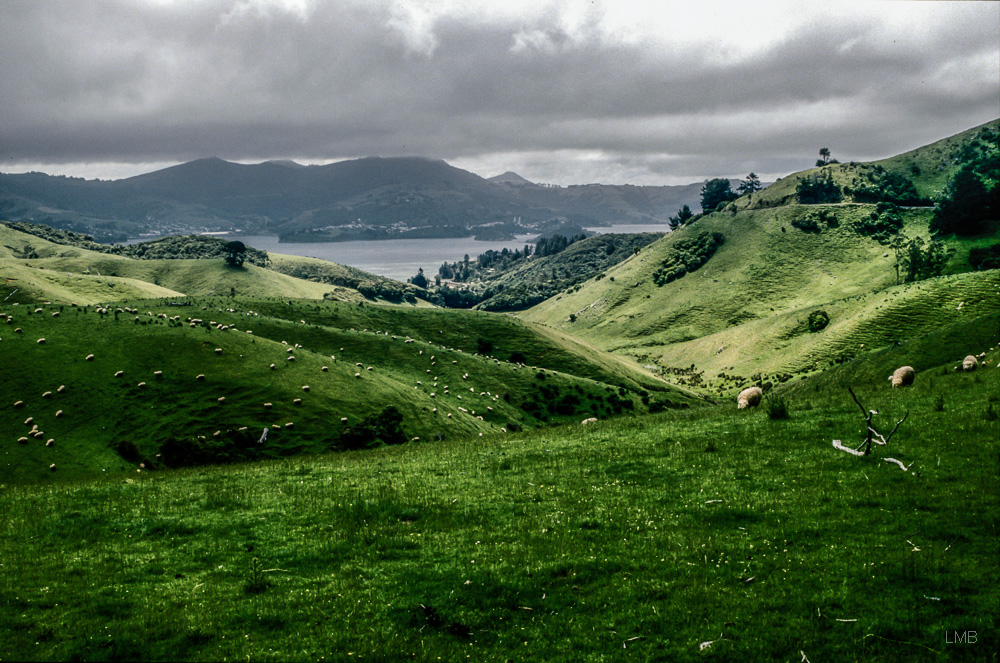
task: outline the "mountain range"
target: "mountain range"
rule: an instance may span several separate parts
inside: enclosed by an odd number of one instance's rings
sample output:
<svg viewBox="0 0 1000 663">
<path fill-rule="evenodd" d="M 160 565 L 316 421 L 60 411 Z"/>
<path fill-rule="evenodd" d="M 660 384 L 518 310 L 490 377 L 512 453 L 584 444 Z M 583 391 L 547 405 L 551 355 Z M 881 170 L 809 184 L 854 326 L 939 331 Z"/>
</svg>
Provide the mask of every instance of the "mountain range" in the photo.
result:
<svg viewBox="0 0 1000 663">
<path fill-rule="evenodd" d="M 536 233 L 563 227 L 603 226 L 618 223 L 664 223 L 684 205 L 698 210 L 702 183 L 679 186 L 645 186 L 588 184 L 563 187 L 534 183 L 512 172 L 486 179 L 440 160 L 415 157 L 388 158 L 370 157 L 322 165 L 305 166 L 291 161 L 268 161 L 257 164 L 238 164 L 215 158 L 201 159 L 122 180 L 106 181 L 47 175 L 43 173 L 0 174 L 0 213 L 8 220 L 34 222 L 90 234 L 103 241 L 118 241 L 143 234 L 201 231 L 241 231 L 279 235 L 283 240 L 316 241 L 410 237 L 459 237 L 473 235 L 486 239 L 505 239 L 519 233 Z"/>
</svg>

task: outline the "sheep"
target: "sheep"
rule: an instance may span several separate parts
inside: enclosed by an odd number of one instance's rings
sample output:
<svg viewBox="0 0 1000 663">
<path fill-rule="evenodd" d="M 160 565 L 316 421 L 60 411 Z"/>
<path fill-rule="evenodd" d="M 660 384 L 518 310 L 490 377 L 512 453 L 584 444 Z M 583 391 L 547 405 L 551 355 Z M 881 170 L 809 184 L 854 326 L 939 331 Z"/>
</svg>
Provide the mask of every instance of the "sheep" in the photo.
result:
<svg viewBox="0 0 1000 663">
<path fill-rule="evenodd" d="M 44 344 L 46 341 L 46 339 L 44 338 L 40 338 L 37 340 L 37 344 Z"/>
<path fill-rule="evenodd" d="M 66 388 L 65 385 L 61 385 L 56 389 L 57 393 L 62 393 L 64 392 Z"/>
<path fill-rule="evenodd" d="M 215 348 L 215 354 L 217 355 L 221 355 L 223 351 L 223 349 L 221 348 Z"/>
<path fill-rule="evenodd" d="M 303 391 L 308 392 L 310 389 L 309 385 L 303 385 L 302 388 Z"/>
<path fill-rule="evenodd" d="M 42 394 L 42 398 L 50 398 L 52 394 L 52 392 L 51 391 L 47 391 Z"/>
<path fill-rule="evenodd" d="M 302 399 L 300 398 L 296 398 L 293 400 L 293 404 L 295 405 L 299 405 L 302 403 Z"/>
<path fill-rule="evenodd" d="M 13 404 L 14 409 L 15 408 L 19 408 L 23 407 L 24 404 L 23 401 L 19 400 Z"/>
<path fill-rule="evenodd" d="M 269 367 L 271 371 L 276 369 L 276 365 L 273 363 L 271 363 Z"/>
<path fill-rule="evenodd" d="M 85 359 L 85 361 L 93 361 L 95 356 L 94 354 L 88 354 Z"/>
<path fill-rule="evenodd" d="M 273 406 L 273 404 L 269 402 L 265 402 L 262 406 L 266 409 L 271 409 Z"/>
<path fill-rule="evenodd" d="M 52 317 L 59 317 L 60 313 L 57 311 L 52 313 Z"/>
<path fill-rule="evenodd" d="M 760 387 L 755 386 L 742 390 L 739 394 L 737 400 L 738 409 L 742 409 L 758 406 L 762 398 L 763 393 Z"/>
<path fill-rule="evenodd" d="M 50 471 L 55 471 L 57 468 L 55 463 L 54 463 L 49 466 Z"/>
<path fill-rule="evenodd" d="M 290 355 L 287 357 L 287 361 L 292 362 L 296 361 L 295 360 L 295 357 Z"/>
<path fill-rule="evenodd" d="M 60 418 L 63 414 L 63 410 L 59 409 L 61 410 L 56 411 L 55 416 L 56 418 Z"/>
<path fill-rule="evenodd" d="M 34 421 L 33 417 L 29 417 L 24 421 L 24 425 L 32 425 Z"/>
<path fill-rule="evenodd" d="M 45 444 L 46 447 L 50 447 L 54 446 L 55 440 L 51 438 L 47 440 Z"/>
<path fill-rule="evenodd" d="M 294 352 L 294 348 L 290 347 L 286 349 L 287 354 L 288 353 L 292 353 Z"/>
<path fill-rule="evenodd" d="M 144 382 L 139 382 L 137 385 L 138 388 L 145 388 L 146 384 L 146 382 L 142 381 Z"/>
<path fill-rule="evenodd" d="M 975 371 L 978 367 L 979 363 L 976 357 L 972 355 L 967 355 L 962 363 L 962 370 L 968 372 Z"/>
<path fill-rule="evenodd" d="M 342 422 L 340 423 L 346 423 L 348 422 L 348 418 L 346 417 L 342 417 L 340 421 Z"/>
<path fill-rule="evenodd" d="M 163 371 L 161 370 L 156 370 L 158 371 L 154 371 L 154 377 L 160 378 L 163 374 Z"/>
<path fill-rule="evenodd" d="M 355 373 L 355 378 L 361 379 L 361 374 L 359 373 Z"/>
<path fill-rule="evenodd" d="M 226 398 L 224 397 L 219 397 L 216 401 L 220 404 L 224 404 L 226 400 Z"/>
<path fill-rule="evenodd" d="M 23 436 L 18 438 L 18 443 L 22 444 L 26 444 L 29 442 L 29 438 Z"/>
<path fill-rule="evenodd" d="M 904 386 L 909 386 L 913 384 L 915 373 L 914 369 L 910 366 L 903 366 L 895 370 L 892 375 L 888 378 L 891 383 L 893 388 Z"/>
<path fill-rule="evenodd" d="M 328 367 L 326 366 L 322 366 L 321 369 L 322 372 L 326 372 L 328 371 Z"/>
<path fill-rule="evenodd" d="M 206 379 L 204 374 L 199 374 L 196 376 L 196 380 L 200 381 L 204 381 Z"/>
<path fill-rule="evenodd" d="M 287 422 L 284 426 L 284 428 L 289 429 L 293 428 L 294 427 L 294 423 L 292 422 Z"/>
<path fill-rule="evenodd" d="M 118 370 L 114 375 L 114 377 L 118 378 L 123 377 L 124 373 L 124 371 Z"/>
</svg>

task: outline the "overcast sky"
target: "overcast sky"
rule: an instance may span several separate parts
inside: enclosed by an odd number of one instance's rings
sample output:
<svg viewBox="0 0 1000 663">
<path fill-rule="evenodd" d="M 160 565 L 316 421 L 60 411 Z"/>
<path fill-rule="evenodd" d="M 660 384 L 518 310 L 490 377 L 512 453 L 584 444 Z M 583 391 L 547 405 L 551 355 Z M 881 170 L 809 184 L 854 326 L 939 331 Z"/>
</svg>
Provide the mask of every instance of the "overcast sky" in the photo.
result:
<svg viewBox="0 0 1000 663">
<path fill-rule="evenodd" d="M 841 160 L 881 159 L 1000 117 L 1000 2 L 726 2 L 528 1 L 366 0 L 0 0 L 0 171 L 34 170 L 110 180 L 205 156 L 248 162 L 285 158 L 316 164 L 370 155 L 438 157 L 487 177 L 510 169 L 536 182 L 677 184 L 757 173 L 769 180 L 812 165 L 821 146 Z"/>
</svg>

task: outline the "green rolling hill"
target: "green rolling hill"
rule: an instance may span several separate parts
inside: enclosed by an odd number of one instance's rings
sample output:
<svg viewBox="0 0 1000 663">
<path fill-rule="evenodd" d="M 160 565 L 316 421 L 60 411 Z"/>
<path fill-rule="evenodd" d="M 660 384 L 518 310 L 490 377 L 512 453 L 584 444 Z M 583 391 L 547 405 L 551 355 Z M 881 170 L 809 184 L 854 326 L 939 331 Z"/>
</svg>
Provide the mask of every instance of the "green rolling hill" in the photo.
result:
<svg viewBox="0 0 1000 663">
<path fill-rule="evenodd" d="M 775 382 L 843 362 L 878 347 L 920 336 L 940 327 L 1000 311 L 1000 271 L 971 271 L 969 251 L 1000 242 L 997 224 L 992 222 L 985 233 L 972 237 L 944 237 L 941 242 L 950 253 L 939 277 L 897 285 L 896 253 L 887 242 L 859 232 L 879 209 L 875 204 L 848 202 L 802 205 L 793 201 L 795 174 L 752 196 L 746 196 L 662 239 L 596 277 L 520 314 L 525 320 L 548 325 L 584 339 L 605 350 L 628 356 L 680 384 L 700 385 L 717 394 L 729 394 L 751 382 Z M 950 156 L 951 171 L 930 168 L 941 156 L 968 153 L 970 143 L 997 150 L 979 142 L 980 128 L 880 163 L 930 175 L 912 180 L 920 193 L 934 191 L 945 175 L 959 168 Z M 932 207 L 900 207 L 901 234 L 929 241 Z M 721 236 L 722 242 L 700 267 L 662 284 L 668 268 L 698 253 L 698 241 Z M 838 177 L 865 168 L 864 163 L 826 166 Z M 822 330 L 810 330 L 809 316 L 823 310 L 830 322 Z"/>
</svg>

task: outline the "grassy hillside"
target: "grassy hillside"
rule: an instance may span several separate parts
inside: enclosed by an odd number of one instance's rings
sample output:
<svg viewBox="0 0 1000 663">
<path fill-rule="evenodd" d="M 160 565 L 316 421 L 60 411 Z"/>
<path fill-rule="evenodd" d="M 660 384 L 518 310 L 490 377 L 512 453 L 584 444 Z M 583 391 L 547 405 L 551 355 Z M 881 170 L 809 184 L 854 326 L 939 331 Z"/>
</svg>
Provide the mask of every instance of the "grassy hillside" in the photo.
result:
<svg viewBox="0 0 1000 663">
<path fill-rule="evenodd" d="M 654 243 L 606 273 L 522 313 L 523 318 L 577 335 L 600 348 L 623 354 L 681 384 L 708 386 L 715 393 L 728 394 L 752 382 L 776 381 L 844 361 L 878 347 L 921 335 L 946 324 L 1000 311 L 1000 274 L 996 270 L 970 273 L 969 250 L 1000 242 L 1000 230 L 971 238 L 948 237 L 942 242 L 950 253 L 941 277 L 897 286 L 896 253 L 887 242 L 859 232 L 877 212 L 877 205 L 853 203 L 802 205 L 789 202 L 787 180 L 754 195 L 741 198 L 723 211 L 711 214 Z M 927 165 L 942 154 L 960 154 L 981 133 L 976 129 L 884 163 L 912 165 L 922 192 L 949 172 Z M 929 241 L 931 207 L 901 209 L 903 236 Z M 678 277 L 673 273 L 679 260 L 692 260 L 699 238 L 724 237 L 713 253 Z M 810 331 L 809 316 L 820 310 L 829 316 L 829 325 L 821 331 Z"/>
<path fill-rule="evenodd" d="M 4 298 L 17 288 L 21 301 L 51 301 L 65 303 L 93 304 L 136 297 L 231 295 L 320 299 L 331 292 L 341 299 L 357 301 L 364 299 L 356 291 L 338 286 L 302 280 L 248 264 L 242 269 L 229 268 L 222 260 L 140 260 L 59 244 L 0 225 L 0 275 L 4 280 L 0 287 Z"/>
<path fill-rule="evenodd" d="M 869 163 L 850 162 L 831 165 L 807 170 L 782 178 L 762 191 L 749 197 L 743 197 L 734 203 L 736 208 L 759 207 L 770 207 L 794 202 L 797 182 L 799 178 L 813 175 L 820 172 L 829 173 L 835 182 L 841 186 L 856 185 L 860 177 L 872 168 L 878 166 L 911 180 L 920 196 L 933 200 L 943 192 L 948 181 L 958 170 L 970 152 L 978 150 L 995 155 L 1000 149 L 995 137 L 1000 128 L 1000 120 L 994 120 L 980 126 L 893 157 Z M 988 133 L 993 138 L 985 138 Z"/>
<path fill-rule="evenodd" d="M 995 650 L 1000 496 L 997 462 L 999 370 L 955 374 L 949 363 L 921 372 L 913 388 L 892 390 L 875 366 L 870 383 L 849 378 L 865 404 L 881 411 L 880 426 L 911 413 L 888 446 L 864 459 L 832 449 L 830 439 L 858 440 L 863 422 L 856 406 L 841 387 L 809 380 L 784 388 L 792 418 L 772 421 L 763 410 L 739 412 L 732 405 L 521 433 L 234 466 L 68 482 L 0 486 L 0 598 L 1 658 L 23 660 L 546 660 L 791 660 L 886 661 L 989 660 Z M 836 382 L 847 365 L 822 376 Z M 908 472 L 881 458 L 901 459 Z"/>
<path fill-rule="evenodd" d="M 0 350 L 5 358 L 5 378 L 0 385 L 0 429 L 7 432 L 0 456 L 12 478 L 34 481 L 49 476 L 49 464 L 57 464 L 59 478 L 133 469 L 141 462 L 159 466 L 156 456 L 171 439 L 200 446 L 224 445 L 216 460 L 225 460 L 229 454 L 270 457 L 342 447 L 347 430 L 393 405 L 401 414 L 405 439 L 429 440 L 497 433 L 554 422 L 644 412 L 651 407 L 688 406 L 699 399 L 670 387 L 628 361 L 606 355 L 559 334 L 538 331 L 521 322 L 493 315 L 325 302 L 223 299 L 195 299 L 192 306 L 170 306 L 165 300 L 136 302 L 130 312 L 113 308 L 105 315 L 91 307 L 15 305 L 0 307 L 7 322 L 0 327 Z M 516 364 L 475 353 L 479 339 L 496 338 L 495 353 L 516 346 L 524 363 Z M 236 447 L 251 433 L 254 440 L 271 427 L 267 444 L 248 451 Z M 16 443 L 30 432 L 29 416 L 45 435 Z M 122 443 L 136 445 L 133 452 L 120 454 Z"/>
</svg>

